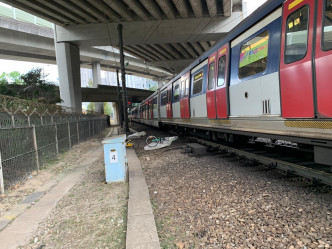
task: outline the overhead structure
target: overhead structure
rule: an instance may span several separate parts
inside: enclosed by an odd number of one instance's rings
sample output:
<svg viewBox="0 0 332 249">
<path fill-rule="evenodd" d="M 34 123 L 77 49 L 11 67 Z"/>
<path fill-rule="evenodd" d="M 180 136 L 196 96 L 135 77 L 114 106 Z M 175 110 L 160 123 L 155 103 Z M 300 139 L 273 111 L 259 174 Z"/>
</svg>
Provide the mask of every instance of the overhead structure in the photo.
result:
<svg viewBox="0 0 332 249">
<path fill-rule="evenodd" d="M 119 22 L 123 24 L 124 51 L 143 60 L 148 64 L 157 66 L 173 74 L 179 72 L 195 59 L 211 47 L 214 43 L 225 35 L 243 19 L 242 12 L 242 0 L 236 0 L 56 0 L 52 1 L 36 0 L 0 0 L 3 2 L 56 24 L 56 42 L 69 42 L 81 47 L 92 46 L 118 46 L 118 39 L 116 27 Z"/>
</svg>

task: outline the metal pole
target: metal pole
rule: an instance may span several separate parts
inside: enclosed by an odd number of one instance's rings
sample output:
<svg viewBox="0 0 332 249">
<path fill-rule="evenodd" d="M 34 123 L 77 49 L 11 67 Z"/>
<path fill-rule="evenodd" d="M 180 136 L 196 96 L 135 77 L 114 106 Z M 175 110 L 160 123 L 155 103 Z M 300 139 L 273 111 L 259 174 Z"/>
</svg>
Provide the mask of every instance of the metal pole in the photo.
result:
<svg viewBox="0 0 332 249">
<path fill-rule="evenodd" d="M 35 152 L 36 160 L 37 170 L 39 173 L 40 168 L 39 159 L 38 148 L 37 144 L 36 131 L 35 125 L 32 126 L 33 138 L 33 143 Z"/>
<path fill-rule="evenodd" d="M 3 172 L 2 161 L 1 154 L 1 150 L 0 152 L 0 191 L 1 195 L 4 195 L 5 194 L 4 185 Z"/>
<path fill-rule="evenodd" d="M 118 24 L 117 29 L 118 29 L 119 41 L 120 55 L 121 73 L 122 82 L 123 98 L 123 104 L 124 122 L 124 128 L 125 132 L 129 132 L 128 122 L 128 118 L 127 95 L 126 89 L 125 74 L 124 59 L 123 46 L 122 31 L 123 27 L 122 24 Z"/>
<path fill-rule="evenodd" d="M 123 113 L 122 106 L 121 95 L 122 97 L 120 90 L 119 75 L 119 71 L 118 69 L 116 70 L 117 76 L 117 88 L 118 98 L 118 102 L 119 112 L 118 110 L 119 117 L 119 121 L 121 128 L 123 125 Z M 114 116 L 114 113 L 113 114 Z"/>
</svg>

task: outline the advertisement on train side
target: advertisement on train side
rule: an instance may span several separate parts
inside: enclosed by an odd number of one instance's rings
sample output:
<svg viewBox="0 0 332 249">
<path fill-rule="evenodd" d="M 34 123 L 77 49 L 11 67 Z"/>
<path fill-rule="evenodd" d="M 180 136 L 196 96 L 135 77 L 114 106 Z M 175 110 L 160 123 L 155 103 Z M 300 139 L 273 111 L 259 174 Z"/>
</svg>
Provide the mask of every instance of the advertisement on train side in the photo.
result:
<svg viewBox="0 0 332 249">
<path fill-rule="evenodd" d="M 240 56 L 240 62 L 239 66 L 240 68 L 257 61 L 267 57 L 268 53 L 268 36 L 262 38 L 253 44 L 248 46 L 244 49 L 242 49 Z"/>
</svg>

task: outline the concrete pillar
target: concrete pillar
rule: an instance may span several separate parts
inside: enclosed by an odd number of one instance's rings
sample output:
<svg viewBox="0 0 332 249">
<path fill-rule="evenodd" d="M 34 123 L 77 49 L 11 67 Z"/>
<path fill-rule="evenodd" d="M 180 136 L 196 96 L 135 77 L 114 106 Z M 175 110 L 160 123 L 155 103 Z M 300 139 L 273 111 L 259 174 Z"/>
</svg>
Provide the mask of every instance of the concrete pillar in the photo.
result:
<svg viewBox="0 0 332 249">
<path fill-rule="evenodd" d="M 81 86 L 80 69 L 80 58 L 79 47 L 75 45 L 65 42 L 61 42 L 59 43 L 55 42 L 56 50 L 56 57 L 58 69 L 59 76 L 60 90 L 60 96 L 63 101 L 62 105 L 68 107 L 72 108 L 72 110 L 78 112 L 82 112 Z"/>
<path fill-rule="evenodd" d="M 101 81 L 101 70 L 100 63 L 99 61 L 95 61 L 93 62 L 92 63 L 92 67 L 93 83 L 93 87 L 97 88 L 102 82 Z M 95 112 L 102 113 L 103 115 L 104 111 L 103 107 L 104 103 L 100 102 L 95 102 Z"/>
<path fill-rule="evenodd" d="M 95 112 L 99 113 L 104 114 L 104 103 L 102 102 L 95 102 Z"/>
<path fill-rule="evenodd" d="M 119 114 L 118 103 L 114 102 L 112 103 L 113 111 L 113 123 L 114 125 L 118 125 L 119 123 Z"/>
<path fill-rule="evenodd" d="M 97 88 L 101 83 L 101 68 L 100 63 L 99 61 L 96 61 L 92 62 L 92 67 L 93 83 L 93 87 Z"/>
</svg>

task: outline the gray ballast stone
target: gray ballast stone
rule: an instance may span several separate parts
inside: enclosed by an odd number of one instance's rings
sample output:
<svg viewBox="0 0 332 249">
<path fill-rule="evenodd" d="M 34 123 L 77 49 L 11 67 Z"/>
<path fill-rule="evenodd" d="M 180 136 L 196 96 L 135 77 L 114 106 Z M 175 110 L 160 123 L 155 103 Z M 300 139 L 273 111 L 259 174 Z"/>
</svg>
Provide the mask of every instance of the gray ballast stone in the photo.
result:
<svg viewBox="0 0 332 249">
<path fill-rule="evenodd" d="M 190 148 L 192 152 L 193 153 L 199 156 L 203 156 L 207 154 L 207 147 L 203 145 L 196 143 L 188 143 L 187 146 L 187 148 Z"/>
</svg>

